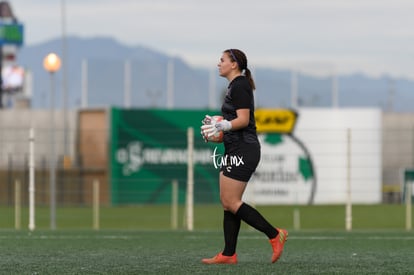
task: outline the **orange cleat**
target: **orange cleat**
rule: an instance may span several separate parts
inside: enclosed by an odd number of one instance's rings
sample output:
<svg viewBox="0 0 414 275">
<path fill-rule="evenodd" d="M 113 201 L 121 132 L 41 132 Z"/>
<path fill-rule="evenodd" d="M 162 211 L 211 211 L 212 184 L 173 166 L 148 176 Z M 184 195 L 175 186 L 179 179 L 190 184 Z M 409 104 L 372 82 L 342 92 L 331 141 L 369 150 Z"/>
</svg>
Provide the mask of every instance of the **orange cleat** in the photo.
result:
<svg viewBox="0 0 414 275">
<path fill-rule="evenodd" d="M 269 241 L 272 246 L 273 251 L 272 258 L 272 263 L 274 263 L 279 259 L 282 254 L 284 247 L 285 242 L 287 241 L 288 235 L 288 231 L 284 229 L 275 228 L 277 229 L 279 233 L 278 234 L 275 238 L 269 240 Z"/>
<path fill-rule="evenodd" d="M 220 253 L 218 254 L 212 258 L 204 259 L 202 259 L 202 263 L 207 264 L 237 264 L 237 255 L 235 254 L 232 256 L 225 256 L 221 254 L 223 253 Z"/>
</svg>

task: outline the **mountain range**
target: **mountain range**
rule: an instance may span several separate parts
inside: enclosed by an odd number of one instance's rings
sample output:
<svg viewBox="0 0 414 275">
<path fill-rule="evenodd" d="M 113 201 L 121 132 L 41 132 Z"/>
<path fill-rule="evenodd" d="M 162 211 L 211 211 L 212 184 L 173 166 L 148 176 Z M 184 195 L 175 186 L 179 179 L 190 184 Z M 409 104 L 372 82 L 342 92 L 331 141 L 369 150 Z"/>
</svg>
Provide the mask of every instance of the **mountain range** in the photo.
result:
<svg viewBox="0 0 414 275">
<path fill-rule="evenodd" d="M 125 83 L 129 83 L 130 90 L 129 105 L 134 108 L 165 108 L 169 106 L 176 108 L 218 108 L 228 82 L 218 76 L 216 68 L 209 69 L 191 66 L 180 57 L 172 56 L 144 46 L 126 46 L 111 38 L 104 37 L 84 38 L 70 36 L 65 39 L 65 67 L 55 74 L 57 84 L 55 93 L 57 109 L 63 106 L 63 90 L 67 92 L 67 108 L 79 108 L 81 104 L 83 79 L 87 79 L 87 97 L 88 107 L 124 106 Z M 399 78 L 392 78 L 386 75 L 376 78 L 362 74 L 336 75 L 339 107 L 377 107 L 386 111 L 405 112 L 414 112 L 414 80 Z M 49 74 L 43 69 L 43 58 L 52 51 L 62 57 L 63 42 L 59 37 L 37 45 L 23 46 L 18 50 L 17 63 L 32 72 L 33 80 L 32 108 L 48 108 L 51 88 Z M 259 66 L 254 68 L 253 73 L 257 88 L 256 95 L 256 103 L 258 107 L 274 108 L 291 106 L 292 72 L 288 69 L 277 69 Z M 298 106 L 311 107 L 332 107 L 332 76 L 323 77 L 302 73 L 297 73 L 297 83 Z M 125 80 L 125 64 L 129 64 L 130 72 L 129 82 Z M 87 61 L 87 76 L 82 79 L 82 64 Z M 173 71 L 167 69 L 173 67 Z"/>
</svg>

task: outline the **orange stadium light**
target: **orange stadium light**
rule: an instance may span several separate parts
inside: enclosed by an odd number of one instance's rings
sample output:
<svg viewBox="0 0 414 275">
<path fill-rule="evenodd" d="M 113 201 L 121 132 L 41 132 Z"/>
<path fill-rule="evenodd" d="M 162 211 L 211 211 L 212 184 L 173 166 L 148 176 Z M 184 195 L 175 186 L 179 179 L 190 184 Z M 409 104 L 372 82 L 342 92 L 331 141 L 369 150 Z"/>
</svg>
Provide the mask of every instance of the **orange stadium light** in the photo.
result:
<svg viewBox="0 0 414 275">
<path fill-rule="evenodd" d="M 44 58 L 43 65 L 45 69 L 46 70 L 51 73 L 53 73 L 59 70 L 61 66 L 61 61 L 58 55 L 54 53 L 50 53 Z"/>
</svg>

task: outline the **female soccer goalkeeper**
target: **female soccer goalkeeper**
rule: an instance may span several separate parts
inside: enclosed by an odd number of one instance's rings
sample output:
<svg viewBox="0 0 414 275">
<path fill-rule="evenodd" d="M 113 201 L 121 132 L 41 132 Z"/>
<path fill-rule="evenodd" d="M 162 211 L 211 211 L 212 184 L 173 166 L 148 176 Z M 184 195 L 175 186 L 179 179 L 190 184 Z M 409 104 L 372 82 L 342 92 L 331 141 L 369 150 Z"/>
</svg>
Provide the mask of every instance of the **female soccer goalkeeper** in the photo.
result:
<svg viewBox="0 0 414 275">
<path fill-rule="evenodd" d="M 224 210 L 223 226 L 225 246 L 224 250 L 212 258 L 201 260 L 206 264 L 237 264 L 236 247 L 241 220 L 265 234 L 268 238 L 273 250 L 271 260 L 272 264 L 277 261 L 281 255 L 288 236 L 287 230 L 273 227 L 258 211 L 242 201 L 242 196 L 248 182 L 255 170 L 260 160 L 260 144 L 256 132 L 256 127 L 254 115 L 254 94 L 255 84 L 250 71 L 247 66 L 247 59 L 245 54 L 237 49 L 227 49 L 223 53 L 218 64 L 220 76 L 227 78 L 229 85 L 221 110 L 224 119 L 219 122 L 207 114 L 201 127 L 201 133 L 206 140 L 220 131 L 225 131 L 223 140 L 225 149 L 224 158 L 228 160 L 222 164 L 219 177 L 220 197 L 221 203 Z"/>
</svg>

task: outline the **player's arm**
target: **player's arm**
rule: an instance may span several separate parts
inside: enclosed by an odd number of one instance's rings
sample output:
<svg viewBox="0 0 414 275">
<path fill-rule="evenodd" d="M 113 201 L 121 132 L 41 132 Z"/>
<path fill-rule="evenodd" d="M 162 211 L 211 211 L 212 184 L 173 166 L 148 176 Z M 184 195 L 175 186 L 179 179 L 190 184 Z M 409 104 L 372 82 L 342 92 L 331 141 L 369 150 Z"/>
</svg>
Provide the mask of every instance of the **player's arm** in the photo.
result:
<svg viewBox="0 0 414 275">
<path fill-rule="evenodd" d="M 250 110 L 247 108 L 243 109 L 237 109 L 236 111 L 237 117 L 234 119 L 230 121 L 232 126 L 231 129 L 233 130 L 237 130 L 242 129 L 248 126 L 250 118 Z"/>
<path fill-rule="evenodd" d="M 201 127 L 201 134 L 204 136 L 210 137 L 221 131 L 237 130 L 242 129 L 248 126 L 250 117 L 250 110 L 247 108 L 243 109 L 237 109 L 236 111 L 237 117 L 231 121 L 223 120 L 218 122 L 212 117 L 207 115 L 203 121 L 203 125 Z"/>
</svg>

